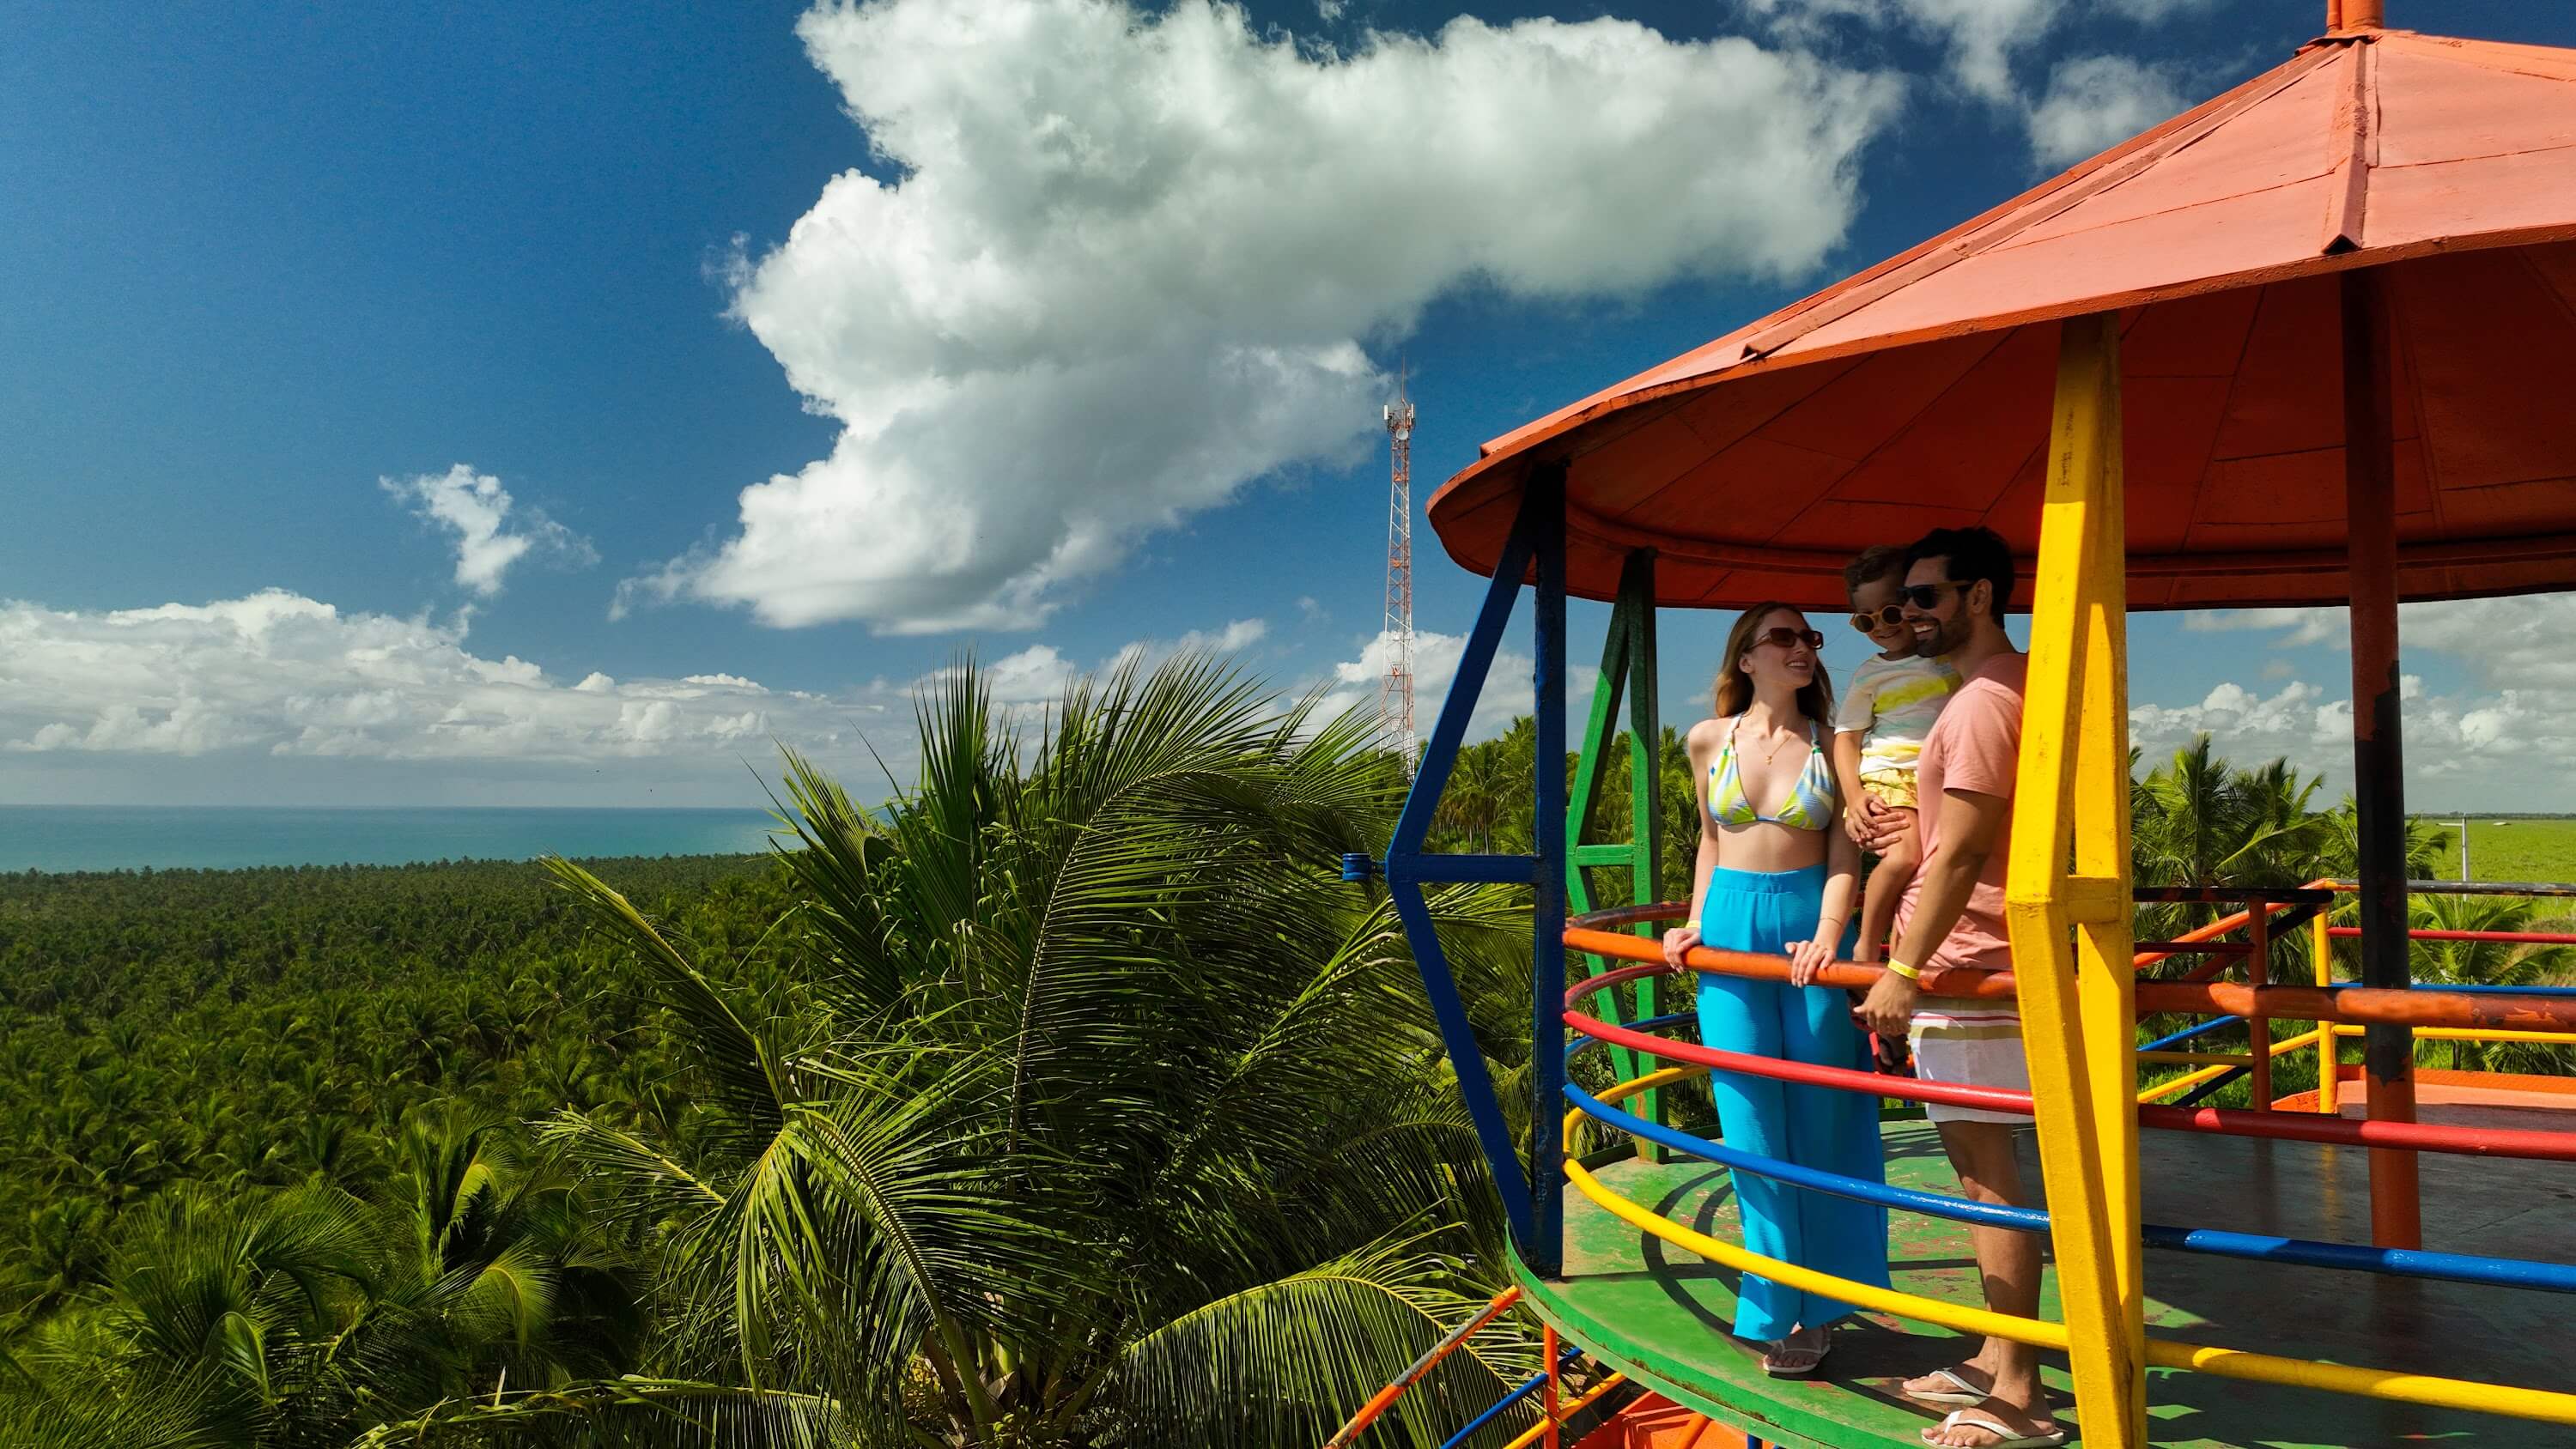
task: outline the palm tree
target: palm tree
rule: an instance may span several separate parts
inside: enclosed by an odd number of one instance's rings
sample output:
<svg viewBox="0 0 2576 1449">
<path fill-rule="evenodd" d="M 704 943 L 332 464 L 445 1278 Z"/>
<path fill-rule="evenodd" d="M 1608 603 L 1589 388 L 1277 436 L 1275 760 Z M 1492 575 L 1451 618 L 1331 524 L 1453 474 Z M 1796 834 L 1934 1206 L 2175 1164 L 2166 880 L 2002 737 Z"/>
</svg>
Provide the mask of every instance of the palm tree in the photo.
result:
<svg viewBox="0 0 2576 1449">
<path fill-rule="evenodd" d="M 387 1428 L 397 1441 L 517 1421 L 653 1428 L 735 1442 L 1038 1445 L 1311 1444 L 1493 1289 L 1499 1233 L 1490 1185 L 1389 906 L 1338 880 L 1339 853 L 1380 849 L 1406 781 L 1396 761 L 1370 751 L 1365 717 L 1322 725 L 1203 658 L 1073 686 L 1032 741 L 996 713 L 977 670 L 954 669 L 920 704 L 921 780 L 879 819 L 790 751 L 781 816 L 803 902 L 771 929 L 792 970 L 755 985 L 728 953 L 699 950 L 579 867 L 554 861 L 556 875 L 634 955 L 689 1070 L 676 1131 L 567 1110 L 545 1134 L 587 1173 L 620 1230 L 652 1240 L 661 1256 L 651 1386 L 494 1396 Z M 1526 906 L 1479 888 L 1434 899 L 1498 1073 L 1526 1057 Z M 1409 1396 L 1400 1412 L 1423 1439 L 1534 1368 L 1531 1344 L 1489 1333 Z"/>
<path fill-rule="evenodd" d="M 2419 940 L 2413 944 L 2410 963 L 2414 981 L 2429 983 L 2508 986 L 2562 985 L 2576 965 L 2576 953 L 2565 946 L 2507 942 Z M 2414 929 L 2471 932 L 2567 932 L 2567 921 L 2540 918 L 2538 902 L 2524 897 L 2424 895 L 2410 898 L 2410 921 Z M 2544 1043 L 2508 1042 L 2452 1042 L 2451 1064 L 2470 1070 L 2566 1075 L 2576 1062 L 2576 1050 Z M 2418 1050 L 2437 1051 L 2441 1043 L 2426 1043 Z"/>
<path fill-rule="evenodd" d="M 625 1362 L 638 1330 L 626 1263 L 589 1233 L 563 1172 L 522 1158 L 490 1119 L 443 1106 L 407 1120 L 397 1149 L 404 1162 L 389 1201 L 371 1204 L 323 1183 L 281 1192 L 182 1190 L 136 1211 L 92 1301 L 45 1318 L 18 1346 L 0 1442 L 46 1445 L 289 1446 L 344 1444 L 386 1419 L 473 1395 L 568 1384 Z"/>
<path fill-rule="evenodd" d="M 2321 782 L 2315 776 L 2302 779 L 2281 759 L 2249 771 L 2213 754 L 2211 737 L 2204 733 L 2132 787 L 2132 855 L 2134 876 L 2140 885 L 2298 886 L 2317 876 L 2330 827 L 2310 803 Z M 2148 905 L 2138 909 L 2136 929 L 2142 939 L 2166 939 L 2230 912 L 2232 906 L 2196 905 Z"/>
</svg>

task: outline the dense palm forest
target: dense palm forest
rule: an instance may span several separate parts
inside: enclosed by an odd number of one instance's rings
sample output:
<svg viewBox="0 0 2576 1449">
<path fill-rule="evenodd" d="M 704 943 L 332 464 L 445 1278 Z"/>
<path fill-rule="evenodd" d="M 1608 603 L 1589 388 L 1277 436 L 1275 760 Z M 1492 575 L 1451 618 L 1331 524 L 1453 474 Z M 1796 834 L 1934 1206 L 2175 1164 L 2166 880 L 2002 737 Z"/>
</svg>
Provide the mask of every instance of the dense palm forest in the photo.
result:
<svg viewBox="0 0 2576 1449">
<path fill-rule="evenodd" d="M 785 760 L 775 858 L 0 877 L 0 1443 L 57 1446 L 794 1444 L 1027 1446 L 1311 1443 L 1500 1282 L 1498 1214 L 1401 936 L 1381 894 L 1339 880 L 1340 853 L 1381 851 L 1407 781 L 1356 721 L 1325 723 L 1205 659 L 1084 683 L 1033 722 L 997 710 L 971 669 L 922 700 L 920 782 L 882 808 L 863 808 L 802 760 Z M 2285 765 L 2237 769 L 2201 744 L 2140 774 L 2134 799 L 2140 880 L 2291 883 L 2350 870 L 2352 818 Z M 1503 889 L 1458 887 L 1434 899 L 1490 1070 L 1526 1128 L 1526 906 Z M 1439 849 L 1527 850 L 1534 735 L 1526 723 L 1464 752 L 1435 827 Z M 1535 1364 L 1535 1345 L 1488 1333 L 1404 1401 L 1386 1439 L 1431 1444 Z M 2559 981 L 2565 952 L 2475 943 L 2418 952 L 2426 979 Z M 1666 897 L 1684 895 L 1694 822 L 1679 742 L 1666 733 L 1662 779 Z M 2533 923 L 2529 902 L 2427 899 L 2419 917 L 2485 930 Z M 1610 770 L 1593 838 L 1626 831 L 1626 771 Z M 2141 911 L 2141 933 L 2164 936 L 2208 917 L 2184 907 Z"/>
<path fill-rule="evenodd" d="M 13 878 L 0 891 L 7 1112 L 0 1442 L 52 1445 L 1309 1443 L 1496 1287 L 1498 1215 L 1397 926 L 1382 896 L 1339 880 L 1340 853 L 1380 850 L 1407 782 L 1357 722 L 1328 725 L 1204 659 L 1080 685 L 1023 733 L 964 670 L 922 702 L 919 785 L 873 811 L 791 756 L 782 795 L 792 832 L 777 860 Z M 1434 899 L 1497 1077 L 1526 1081 L 1526 907 L 1487 887 Z M 1536 1345 L 1485 1334 L 1406 1402 L 1403 1428 L 1428 1443 L 1531 1369 Z"/>
</svg>

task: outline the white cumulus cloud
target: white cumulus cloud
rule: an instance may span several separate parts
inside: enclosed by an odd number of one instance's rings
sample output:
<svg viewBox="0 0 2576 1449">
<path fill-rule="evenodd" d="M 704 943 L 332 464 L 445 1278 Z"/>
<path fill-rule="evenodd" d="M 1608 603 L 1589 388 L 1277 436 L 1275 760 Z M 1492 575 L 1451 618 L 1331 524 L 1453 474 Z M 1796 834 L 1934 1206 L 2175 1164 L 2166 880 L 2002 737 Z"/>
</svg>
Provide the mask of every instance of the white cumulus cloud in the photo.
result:
<svg viewBox="0 0 2576 1449">
<path fill-rule="evenodd" d="M 1899 84 L 1733 38 L 1682 44 L 1629 21 L 1451 21 L 1432 37 L 1370 32 L 1344 55 L 1253 30 L 1241 9 L 1195 0 L 1150 10 L 1119 0 L 880 0 L 818 5 L 798 26 L 813 61 L 837 84 L 877 163 L 833 178 L 779 247 L 736 262 L 732 309 L 840 433 L 828 457 L 741 490 L 732 535 L 627 584 L 623 598 L 682 597 L 744 606 L 773 626 L 857 619 L 892 633 L 1035 625 L 1072 585 L 1113 565 L 1134 541 L 1286 468 L 1358 458 L 1386 386 L 1361 344 L 1403 332 L 1433 298 L 1472 285 L 1527 299 L 1634 293 L 1685 276 L 1795 277 L 1821 259 L 1855 215 L 1857 150 L 1894 114 Z"/>
<path fill-rule="evenodd" d="M 2411 804 L 2423 809 L 2567 809 L 2576 803 L 2576 668 L 2576 594 L 2548 595 L 2406 604 L 2400 608 L 2401 660 L 2420 666 L 2428 660 L 2452 665 L 2465 680 L 2459 688 L 2437 693 L 2419 672 L 2400 674 L 2404 749 Z M 2291 678 L 2270 695 L 2227 681 L 2192 705 L 2139 704 L 2131 710 L 2132 737 L 2150 766 L 2203 730 L 2215 735 L 2220 751 L 2244 764 L 2279 756 L 2326 777 L 2331 791 L 2350 787 L 2353 716 L 2348 679 L 2338 670 L 2329 688 Z M 2342 608 L 2274 608 L 2190 613 L 2183 620 L 2187 631 L 2274 630 L 2280 643 L 2348 647 L 2347 613 Z M 2267 665 L 2266 682 L 2296 673 Z"/>
<path fill-rule="evenodd" d="M 411 507 L 416 516 L 450 534 L 456 550 L 455 583 L 485 597 L 500 593 L 505 572 L 531 552 L 583 567 L 598 561 L 590 543 L 534 508 L 517 508 L 498 477 L 477 473 L 461 462 L 444 474 L 422 474 L 407 479 L 379 478 L 379 487 Z M 515 508 L 519 522 L 510 526 Z"/>
<path fill-rule="evenodd" d="M 1020 713 L 1059 702 L 1070 682 L 1086 673 L 1105 675 L 1127 666 L 1147 671 L 1183 652 L 1233 657 L 1267 635 L 1266 621 L 1255 618 L 1232 621 L 1216 632 L 1191 630 L 1174 639 L 1142 639 L 1127 643 L 1089 669 L 1051 644 L 1036 644 L 984 663 L 981 668 L 993 701 Z M 916 693 L 953 675 L 953 668 L 942 668 L 917 679 L 908 687 Z"/>
<path fill-rule="evenodd" d="M 468 652 L 461 632 L 422 620 L 352 612 L 283 590 L 268 590 L 235 600 L 112 611 L 64 611 L 18 600 L 0 605 L 0 751 L 200 756 L 238 750 L 273 756 L 420 761 L 508 760 L 563 763 L 696 754 L 727 760 L 765 752 L 770 734 L 811 748 L 840 742 L 853 716 L 883 702 L 772 690 L 728 674 L 621 682 L 595 672 L 568 686 L 514 655 L 495 660 Z"/>
<path fill-rule="evenodd" d="M 2010 68 L 2015 53 L 2041 41 L 2063 13 L 2063 0 L 1744 0 L 1747 11 L 1766 20 L 1784 38 L 1807 40 L 1822 35 L 1825 22 L 1843 21 L 1881 28 L 1902 28 L 1943 46 L 1951 80 L 1970 95 L 1987 102 L 2010 103 L 2018 96 Z"/>
<path fill-rule="evenodd" d="M 2092 55 L 2063 60 L 2052 69 L 2045 94 L 2027 113 L 2026 123 L 2035 159 L 2048 168 L 2061 168 L 2087 158 L 2183 111 L 2188 105 L 2173 77 L 2162 69 L 2120 55 Z"/>
<path fill-rule="evenodd" d="M 2323 607 L 2269 607 L 2186 611 L 2182 627 L 2191 632 L 2277 631 L 2275 646 L 2284 648 L 2326 643 L 2347 646 L 2350 620 L 2346 609 Z"/>
<path fill-rule="evenodd" d="M 1502 734 L 1515 718 L 1533 713 L 1532 682 L 1534 659 L 1527 654 L 1500 647 L 1478 693 L 1464 738 L 1470 743 Z M 1411 658 L 1416 736 L 1429 738 L 1452 688 L 1467 637 L 1417 629 Z M 1317 717 L 1329 720 L 1351 710 L 1378 711 L 1382 684 L 1394 650 L 1393 635 L 1383 630 L 1363 645 L 1357 659 L 1334 663 Z M 1596 665 L 1571 665 L 1567 675 L 1569 712 L 1578 714 L 1587 706 L 1600 673 Z M 1569 737 L 1569 748 L 1580 742 Z"/>
</svg>

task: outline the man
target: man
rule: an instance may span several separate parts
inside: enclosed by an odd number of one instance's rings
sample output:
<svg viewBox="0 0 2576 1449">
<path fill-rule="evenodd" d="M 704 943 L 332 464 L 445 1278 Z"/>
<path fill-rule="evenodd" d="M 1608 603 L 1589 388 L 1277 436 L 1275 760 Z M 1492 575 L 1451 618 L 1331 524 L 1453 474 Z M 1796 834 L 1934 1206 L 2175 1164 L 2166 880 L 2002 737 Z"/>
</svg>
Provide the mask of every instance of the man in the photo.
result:
<svg viewBox="0 0 2576 1449">
<path fill-rule="evenodd" d="M 1922 971 L 1956 967 L 2010 970 L 2004 895 L 2027 660 L 2012 644 L 2002 624 L 2014 577 L 2010 549 L 1992 530 L 1937 530 L 1908 549 L 1904 613 L 1930 653 L 1945 656 L 1964 682 L 1926 735 L 1917 766 L 1922 862 L 1898 910 L 1896 947 L 1859 1013 L 1882 1040 L 1910 1037 L 1921 1079 L 2028 1090 L 2019 1018 L 2011 1001 L 1927 998 L 1914 978 Z M 2063 1444 L 2065 1433 L 2047 1411 L 2032 1347 L 1989 1336 L 1975 1358 L 1906 1382 L 1908 1396 L 1958 1409 L 1924 1438 L 1947 1449 Z M 2025 1117 L 1931 1103 L 1927 1108 L 1967 1197 L 2019 1206 L 2021 1189 L 2012 1133 Z M 1971 1242 L 1991 1310 L 2024 1318 L 2037 1316 L 2041 1245 L 2031 1234 L 1972 1225 Z"/>
</svg>

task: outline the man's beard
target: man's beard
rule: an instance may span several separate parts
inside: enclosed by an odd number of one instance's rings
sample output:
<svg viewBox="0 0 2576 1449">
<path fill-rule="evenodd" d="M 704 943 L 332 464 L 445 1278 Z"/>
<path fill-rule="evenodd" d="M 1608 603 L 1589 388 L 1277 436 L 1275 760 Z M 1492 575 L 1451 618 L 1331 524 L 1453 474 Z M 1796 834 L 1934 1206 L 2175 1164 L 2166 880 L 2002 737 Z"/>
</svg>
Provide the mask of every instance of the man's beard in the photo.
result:
<svg viewBox="0 0 2576 1449">
<path fill-rule="evenodd" d="M 1946 619 L 1936 617 L 1932 620 L 1933 632 L 1922 644 L 1926 651 L 1938 655 L 1953 654 L 1967 643 L 1972 633 L 1972 622 L 1963 600 L 1958 612 Z"/>
</svg>

